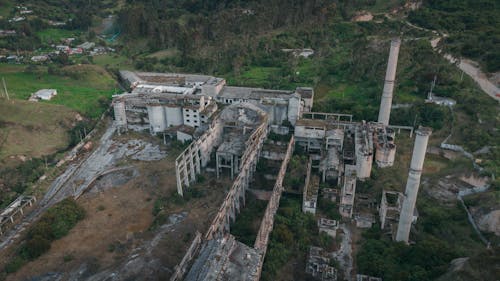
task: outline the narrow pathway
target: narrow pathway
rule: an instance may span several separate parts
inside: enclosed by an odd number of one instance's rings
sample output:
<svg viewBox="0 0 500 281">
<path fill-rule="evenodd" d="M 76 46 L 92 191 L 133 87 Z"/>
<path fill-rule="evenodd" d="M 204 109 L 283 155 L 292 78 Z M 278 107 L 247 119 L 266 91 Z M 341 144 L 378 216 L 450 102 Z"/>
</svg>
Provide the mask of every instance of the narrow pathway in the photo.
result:
<svg viewBox="0 0 500 281">
<path fill-rule="evenodd" d="M 443 37 L 447 37 L 447 34 L 441 34 L 437 31 L 424 28 L 414 25 L 407 21 L 403 21 L 404 23 L 413 28 L 420 30 L 431 32 L 437 36 L 439 36 L 430 40 L 431 45 L 435 51 L 443 56 L 447 60 L 451 63 L 454 64 L 461 70 L 475 81 L 483 91 L 495 100 L 500 101 L 500 89 L 493 83 L 488 79 L 486 74 L 479 69 L 478 63 L 468 59 L 458 59 L 452 56 L 451 54 L 443 53 L 441 49 L 437 48 L 438 44 L 442 39 Z"/>
</svg>

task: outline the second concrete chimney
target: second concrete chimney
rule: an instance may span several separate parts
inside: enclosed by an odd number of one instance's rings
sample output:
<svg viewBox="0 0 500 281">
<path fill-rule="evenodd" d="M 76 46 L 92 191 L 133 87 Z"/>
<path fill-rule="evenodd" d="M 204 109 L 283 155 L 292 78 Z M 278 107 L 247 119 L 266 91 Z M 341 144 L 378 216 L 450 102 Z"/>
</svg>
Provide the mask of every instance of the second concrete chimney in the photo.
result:
<svg viewBox="0 0 500 281">
<path fill-rule="evenodd" d="M 424 162 L 429 137 L 433 131 L 429 128 L 420 126 L 416 132 L 416 137 L 409 171 L 403 203 L 401 210 L 400 215 L 396 237 L 396 241 L 403 241 L 408 243 L 409 236 L 414 213 L 415 206 Z"/>
<path fill-rule="evenodd" d="M 379 111 L 378 122 L 383 124 L 387 126 L 389 123 L 391 109 L 392 103 L 393 92 L 395 80 L 399 51 L 401 42 L 400 38 L 395 38 L 391 40 L 391 45 L 388 62 L 386 73 L 385 80 L 381 102 Z"/>
</svg>

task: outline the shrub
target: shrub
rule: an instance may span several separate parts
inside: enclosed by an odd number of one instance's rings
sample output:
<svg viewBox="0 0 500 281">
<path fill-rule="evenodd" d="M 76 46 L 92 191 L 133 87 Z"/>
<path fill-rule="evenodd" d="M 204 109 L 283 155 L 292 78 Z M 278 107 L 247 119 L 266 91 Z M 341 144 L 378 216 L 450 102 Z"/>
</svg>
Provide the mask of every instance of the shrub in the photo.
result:
<svg viewBox="0 0 500 281">
<path fill-rule="evenodd" d="M 46 252 L 50 249 L 50 240 L 47 239 L 39 235 L 36 236 L 30 239 L 22 246 L 20 250 L 20 254 L 24 259 L 29 260 L 33 260 L 40 256 Z"/>
<path fill-rule="evenodd" d="M 20 256 L 15 256 L 11 261 L 6 264 L 5 269 L 4 269 L 6 273 L 13 273 L 17 271 L 28 262 Z"/>
</svg>

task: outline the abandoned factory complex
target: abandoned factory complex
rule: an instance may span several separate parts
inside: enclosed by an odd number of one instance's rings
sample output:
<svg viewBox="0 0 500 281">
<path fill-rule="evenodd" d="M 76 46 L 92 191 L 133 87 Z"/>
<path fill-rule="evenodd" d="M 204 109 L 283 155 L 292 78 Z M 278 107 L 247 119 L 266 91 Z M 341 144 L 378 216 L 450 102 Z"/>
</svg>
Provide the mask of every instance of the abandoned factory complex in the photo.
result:
<svg viewBox="0 0 500 281">
<path fill-rule="evenodd" d="M 325 196 L 338 203 L 340 216 L 355 221 L 357 227 L 370 227 L 374 221 L 373 215 L 356 209 L 354 203 L 356 199 L 356 183 L 370 177 L 373 164 L 383 168 L 393 166 L 397 149 L 395 141 L 397 131 L 407 130 L 416 136 L 405 193 L 388 190 L 384 191 L 378 206 L 381 226 L 397 241 L 410 242 L 410 230 L 417 217 L 415 206 L 428 140 L 431 133 L 430 128 L 420 127 L 414 133 L 412 127 L 394 126 L 389 123 L 398 56 L 401 40 L 397 38 L 391 41 L 390 51 L 378 120 L 354 122 L 350 114 L 321 113 L 312 111 L 314 96 L 313 88 L 299 87 L 292 91 L 229 86 L 223 78 L 201 75 L 120 71 L 121 81 L 129 87 L 129 92 L 113 96 L 115 125 L 121 134 L 128 130 L 147 131 L 155 135 L 190 143 L 175 161 L 177 193 L 182 196 L 195 182 L 202 171 L 212 172 L 215 177 L 230 177 L 233 183 L 206 233 L 197 235 L 181 262 L 176 268 L 172 280 L 259 280 L 264 259 L 283 188 L 283 182 L 289 161 L 295 149 L 300 149 L 308 155 L 307 174 L 303 190 L 298 191 L 303 194 L 302 211 L 315 214 L 319 196 Z M 245 203 L 245 192 L 251 187 L 258 161 L 262 158 L 279 163 L 279 171 L 274 176 L 275 182 L 253 248 L 242 243 L 229 233 L 230 226 Z M 321 258 L 321 248 L 312 247 L 305 271 L 321 280 L 337 280 L 337 271 Z M 340 222 L 326 218 L 318 218 L 319 230 L 334 236 Z M 339 188 L 318 188 L 321 182 L 327 182 Z M 278 141 L 275 136 L 281 136 L 289 141 Z M 361 274 L 358 280 L 365 280 Z"/>
</svg>

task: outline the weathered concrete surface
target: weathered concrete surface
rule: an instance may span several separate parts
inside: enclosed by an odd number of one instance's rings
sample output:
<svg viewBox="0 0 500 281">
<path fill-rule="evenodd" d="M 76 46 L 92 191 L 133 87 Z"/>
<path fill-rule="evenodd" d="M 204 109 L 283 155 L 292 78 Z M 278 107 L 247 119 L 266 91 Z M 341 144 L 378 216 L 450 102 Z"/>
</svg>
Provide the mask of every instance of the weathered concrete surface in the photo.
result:
<svg viewBox="0 0 500 281">
<path fill-rule="evenodd" d="M 339 250 L 331 253 L 332 258 L 335 258 L 339 263 L 340 268 L 344 270 L 344 280 L 352 280 L 351 275 L 353 268 L 352 245 L 351 231 L 349 229 L 345 224 L 341 224 L 339 228 L 342 230 L 342 241 Z"/>
<path fill-rule="evenodd" d="M 260 266 L 261 269 L 264 259 L 266 253 L 269 240 L 269 236 L 273 228 L 274 222 L 274 216 L 276 213 L 279 206 L 281 195 L 284 189 L 283 186 L 283 182 L 290 159 L 292 155 L 295 143 L 293 135 L 288 145 L 287 151 L 284 159 L 281 165 L 279 173 L 276 181 L 274 186 L 272 195 L 269 201 L 263 218 L 261 224 L 254 246 L 258 250 L 262 253 L 262 260 Z M 260 269 L 259 271 L 259 277 L 260 275 Z"/>
<path fill-rule="evenodd" d="M 500 236 L 500 210 L 494 210 L 482 216 L 480 216 L 477 224 L 479 229 L 484 232 L 489 232 L 493 233 L 498 236 Z"/>
<path fill-rule="evenodd" d="M 101 270 L 96 272 L 95 266 L 92 262 L 84 263 L 77 269 L 69 273 L 59 272 L 52 272 L 39 276 L 34 277 L 29 280 L 43 281 L 62 280 L 81 281 L 79 280 L 94 281 L 151 280 L 162 280 L 162 276 L 168 276 L 172 270 L 163 266 L 160 261 L 151 252 L 157 247 L 161 239 L 169 232 L 174 230 L 175 226 L 183 221 L 187 217 L 187 212 L 170 215 L 166 224 L 162 225 L 152 240 L 146 242 L 133 250 L 126 260 L 118 266 Z"/>
<path fill-rule="evenodd" d="M 16 226 L 10 229 L 2 239 L 0 245 L 0 251 L 15 240 L 23 230 L 24 230 L 34 221 L 47 209 L 56 203 L 68 197 L 72 196 L 76 198 L 85 192 L 89 187 L 100 175 L 105 174 L 115 167 L 119 160 L 125 157 L 143 161 L 154 161 L 166 157 L 166 153 L 162 152 L 158 145 L 153 145 L 141 140 L 130 140 L 126 142 L 120 142 L 113 140 L 113 136 L 116 130 L 114 126 L 110 125 L 100 139 L 98 148 L 88 156 L 74 163 L 70 163 L 64 173 L 54 180 L 45 195 L 35 209 L 29 214 Z"/>
</svg>

